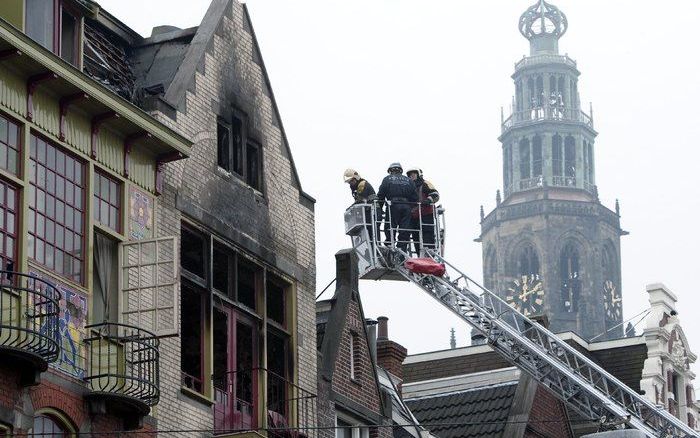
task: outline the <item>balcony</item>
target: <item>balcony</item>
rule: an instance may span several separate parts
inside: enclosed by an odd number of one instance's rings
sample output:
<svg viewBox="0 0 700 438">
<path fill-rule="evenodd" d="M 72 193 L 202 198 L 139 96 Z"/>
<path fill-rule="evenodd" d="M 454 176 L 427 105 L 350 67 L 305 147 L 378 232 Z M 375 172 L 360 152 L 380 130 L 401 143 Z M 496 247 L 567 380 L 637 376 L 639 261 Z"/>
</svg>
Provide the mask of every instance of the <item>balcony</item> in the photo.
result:
<svg viewBox="0 0 700 438">
<path fill-rule="evenodd" d="M 253 432 L 262 428 L 259 424 L 259 396 L 256 392 L 259 379 L 266 379 L 267 386 L 266 409 L 268 436 L 276 438 L 316 438 L 316 430 L 312 427 L 315 422 L 316 402 L 316 395 L 305 390 L 281 376 L 262 368 L 230 372 L 214 377 L 214 429 L 216 435 L 240 435 L 246 432 Z"/>
<path fill-rule="evenodd" d="M 543 121 L 570 122 L 582 123 L 590 129 L 594 129 L 592 117 L 579 109 L 545 104 L 544 106 L 540 106 L 525 110 L 513 112 L 502 124 L 502 134 L 515 127 L 524 126 Z"/>
<path fill-rule="evenodd" d="M 529 56 L 522 59 L 515 64 L 515 69 L 516 71 L 526 67 L 537 66 L 544 64 L 563 64 L 575 69 L 577 65 L 576 61 L 571 58 L 567 55 L 541 54 L 539 55 Z"/>
<path fill-rule="evenodd" d="M 86 396 L 93 414 L 109 414 L 121 417 L 124 421 L 124 428 L 128 430 L 139 428 L 143 417 L 149 413 L 151 407 L 158 403 L 160 394 L 159 385 L 159 340 L 154 334 L 134 326 L 112 323 L 103 323 L 86 326 L 90 337 L 85 339 L 88 349 L 88 368 L 85 379 L 88 384 L 89 392 Z"/>
<path fill-rule="evenodd" d="M 61 295 L 59 291 L 49 283 L 35 277 L 11 271 L 0 271 L 0 353 L 3 363 L 13 364 L 20 372 L 20 384 L 31 385 L 37 384 L 40 373 L 46 370 L 49 363 L 57 360 L 60 348 L 59 343 L 59 302 Z"/>
<path fill-rule="evenodd" d="M 577 189 L 582 189 L 594 196 L 598 196 L 597 186 L 587 181 L 583 181 L 583 185 L 581 188 L 577 185 L 579 181 L 575 176 L 554 176 L 548 177 L 538 176 L 538 177 L 523 179 L 518 181 L 516 185 L 509 185 L 504 188 L 504 193 L 506 198 L 515 192 L 546 187 L 561 187 Z"/>
</svg>

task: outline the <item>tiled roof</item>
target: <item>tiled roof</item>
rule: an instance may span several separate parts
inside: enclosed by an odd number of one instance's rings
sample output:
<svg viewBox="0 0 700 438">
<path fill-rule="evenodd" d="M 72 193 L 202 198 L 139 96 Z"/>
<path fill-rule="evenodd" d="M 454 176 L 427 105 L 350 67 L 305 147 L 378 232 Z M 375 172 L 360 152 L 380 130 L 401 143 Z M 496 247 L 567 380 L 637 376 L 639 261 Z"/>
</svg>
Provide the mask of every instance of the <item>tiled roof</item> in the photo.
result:
<svg viewBox="0 0 700 438">
<path fill-rule="evenodd" d="M 506 424 L 517 386 L 517 382 L 506 384 L 480 388 L 437 396 L 412 399 L 406 400 L 406 403 L 420 423 L 434 435 L 440 438 L 500 437 Z"/>
</svg>

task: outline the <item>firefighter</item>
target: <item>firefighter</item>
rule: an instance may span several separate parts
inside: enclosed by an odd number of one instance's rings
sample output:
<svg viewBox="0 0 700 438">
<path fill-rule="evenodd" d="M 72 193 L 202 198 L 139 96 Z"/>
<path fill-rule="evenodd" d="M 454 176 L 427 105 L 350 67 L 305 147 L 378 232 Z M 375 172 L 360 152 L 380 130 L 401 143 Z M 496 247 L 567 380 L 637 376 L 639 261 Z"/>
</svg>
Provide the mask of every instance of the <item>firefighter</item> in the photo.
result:
<svg viewBox="0 0 700 438">
<path fill-rule="evenodd" d="M 435 249 L 435 244 L 436 226 L 434 213 L 435 209 L 434 205 L 438 202 L 440 197 L 438 192 L 432 183 L 423 178 L 423 171 L 417 167 L 411 167 L 406 171 L 406 175 L 411 179 L 415 186 L 415 188 L 420 205 L 413 207 L 411 214 L 411 232 L 415 250 L 418 255 L 421 251 L 420 242 L 420 234 L 419 230 L 422 230 L 423 245 L 430 249 Z"/>
<path fill-rule="evenodd" d="M 360 176 L 356 170 L 348 168 L 344 173 L 344 182 L 349 184 L 354 201 L 354 204 L 372 204 L 377 198 L 376 192 L 371 184 Z M 369 234 L 370 241 L 373 242 L 377 233 L 373 231 L 378 228 L 372 226 L 372 211 L 369 205 L 365 209 L 365 221 L 367 230 Z M 377 222 L 381 221 L 381 209 L 377 209 Z"/>
<path fill-rule="evenodd" d="M 380 201 L 390 201 L 388 211 L 390 219 L 390 224 L 385 224 L 385 232 L 386 238 L 390 243 L 394 239 L 398 239 L 396 246 L 404 251 L 407 251 L 410 238 L 411 214 L 411 203 L 415 203 L 418 199 L 416 190 L 414 185 L 409 178 L 403 175 L 403 170 L 400 163 L 396 162 L 391 164 L 387 170 L 389 174 L 383 180 L 380 186 L 377 196 Z"/>
</svg>

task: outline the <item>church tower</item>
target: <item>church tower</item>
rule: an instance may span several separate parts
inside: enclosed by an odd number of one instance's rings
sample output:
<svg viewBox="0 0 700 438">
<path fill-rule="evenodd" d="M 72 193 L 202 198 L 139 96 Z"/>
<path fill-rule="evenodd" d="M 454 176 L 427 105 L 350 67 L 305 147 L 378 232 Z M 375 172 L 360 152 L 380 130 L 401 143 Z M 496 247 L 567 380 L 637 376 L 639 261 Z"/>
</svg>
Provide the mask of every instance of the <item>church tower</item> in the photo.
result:
<svg viewBox="0 0 700 438">
<path fill-rule="evenodd" d="M 619 207 L 612 211 L 600 203 L 595 179 L 595 141 L 597 134 L 594 128 L 592 114 L 582 111 L 578 91 L 579 72 L 575 60 L 559 53 L 559 40 L 567 30 L 568 22 L 564 13 L 544 0 L 540 0 L 523 13 L 519 21 L 519 32 L 530 42 L 530 54 L 515 64 L 514 80 L 515 92 L 511 116 L 502 121 L 501 141 L 503 157 L 503 199 L 498 192 L 496 208 L 487 215 L 482 214 L 480 240 L 483 246 L 484 284 L 522 312 L 532 317 L 545 316 L 554 332 L 572 331 L 587 339 L 599 335 L 622 322 L 620 252 L 620 236 L 626 233 L 620 229 Z M 622 337 L 623 328 L 617 327 L 598 339 Z"/>
</svg>

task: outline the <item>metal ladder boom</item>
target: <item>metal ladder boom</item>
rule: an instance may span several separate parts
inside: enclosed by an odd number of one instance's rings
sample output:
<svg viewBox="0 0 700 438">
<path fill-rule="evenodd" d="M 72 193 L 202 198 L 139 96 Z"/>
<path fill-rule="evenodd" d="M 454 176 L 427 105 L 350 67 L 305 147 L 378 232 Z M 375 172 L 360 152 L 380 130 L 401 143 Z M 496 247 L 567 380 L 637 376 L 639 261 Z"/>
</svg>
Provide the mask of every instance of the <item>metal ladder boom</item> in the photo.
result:
<svg viewBox="0 0 700 438">
<path fill-rule="evenodd" d="M 651 438 L 683 438 L 700 436 L 677 418 L 664 409 L 654 405 L 548 330 L 515 310 L 503 300 L 465 275 L 434 251 L 427 251 L 427 255 L 448 268 L 448 275 L 441 277 L 414 273 L 405 268 L 404 263 L 392 263 L 389 267 L 421 288 L 485 336 L 492 348 L 513 364 L 551 391 L 557 397 L 587 418 L 596 419 L 620 420 Z M 387 260 L 404 260 L 409 256 L 395 247 Z"/>
</svg>

